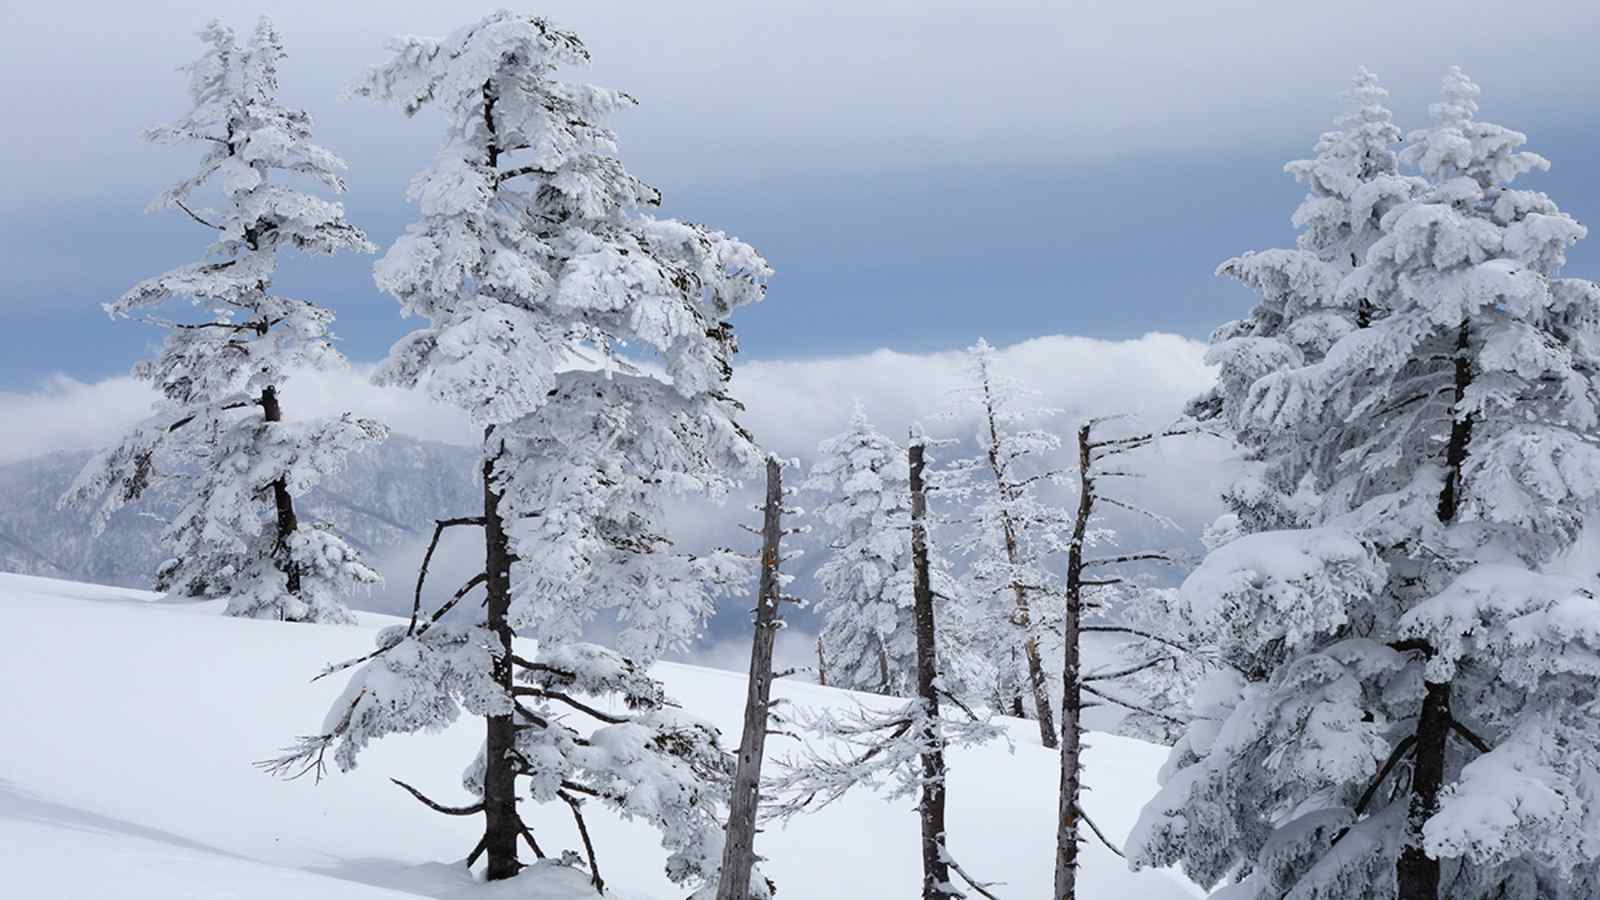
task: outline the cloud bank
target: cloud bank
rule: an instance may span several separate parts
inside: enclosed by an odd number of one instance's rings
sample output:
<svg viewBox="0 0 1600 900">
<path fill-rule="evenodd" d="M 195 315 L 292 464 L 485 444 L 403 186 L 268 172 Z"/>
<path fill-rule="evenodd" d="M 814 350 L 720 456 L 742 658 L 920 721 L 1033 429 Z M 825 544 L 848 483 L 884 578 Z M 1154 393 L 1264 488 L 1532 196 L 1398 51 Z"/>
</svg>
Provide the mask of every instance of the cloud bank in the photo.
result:
<svg viewBox="0 0 1600 900">
<path fill-rule="evenodd" d="M 936 452 L 947 458 L 970 452 L 979 426 L 976 409 L 950 409 L 950 392 L 965 383 L 963 349 L 921 354 L 880 350 L 865 354 L 747 363 L 737 366 L 733 393 L 746 405 L 745 424 L 769 450 L 809 465 L 818 442 L 843 429 L 858 399 L 883 432 L 902 439 L 913 422 L 922 422 L 931 434 L 962 442 Z M 1169 334 L 1152 333 L 1134 340 L 1116 341 L 1057 335 L 1036 338 L 998 349 L 996 368 L 1037 392 L 1037 404 L 1062 411 L 1044 424 L 1068 437 L 1086 416 L 1128 415 L 1116 428 L 1156 428 L 1174 420 L 1186 400 L 1212 383 L 1202 343 Z M 87 383 L 56 375 L 29 392 L 0 392 L 0 420 L 15 425 L 0 433 L 0 465 L 53 451 L 103 447 L 146 414 L 155 398 L 148 387 L 126 376 Z M 1168 533 L 1139 522 L 1127 522 L 1129 539 L 1159 546 L 1184 545 L 1220 511 L 1217 495 L 1232 473 L 1234 452 L 1219 440 L 1185 439 L 1151 451 L 1140 463 L 1147 477 L 1118 487 L 1125 497 L 1174 519 L 1180 530 Z M 369 364 L 357 364 L 343 371 L 299 373 L 284 386 L 284 408 L 291 418 L 353 412 L 385 421 L 394 431 L 420 439 L 474 445 L 478 434 L 460 413 L 410 391 L 371 385 Z M 688 551 L 720 545 L 755 551 L 741 525 L 755 523 L 756 484 L 718 504 L 688 498 L 674 511 L 673 536 Z M 423 540 L 372 560 L 388 582 L 357 605 L 398 614 L 409 610 Z M 746 623 L 744 598 L 729 598 L 704 639 L 686 658 L 721 667 L 742 667 Z M 430 568 L 430 595 L 453 589 L 481 568 L 481 548 L 464 535 L 448 534 Z M 795 612 L 784 641 L 782 663 L 807 666 L 815 623 L 809 612 Z M 816 547 L 808 547 L 797 566 L 800 593 L 809 589 L 807 573 L 822 561 Z M 1059 488 L 1051 500 L 1068 502 L 1071 488 Z"/>
</svg>

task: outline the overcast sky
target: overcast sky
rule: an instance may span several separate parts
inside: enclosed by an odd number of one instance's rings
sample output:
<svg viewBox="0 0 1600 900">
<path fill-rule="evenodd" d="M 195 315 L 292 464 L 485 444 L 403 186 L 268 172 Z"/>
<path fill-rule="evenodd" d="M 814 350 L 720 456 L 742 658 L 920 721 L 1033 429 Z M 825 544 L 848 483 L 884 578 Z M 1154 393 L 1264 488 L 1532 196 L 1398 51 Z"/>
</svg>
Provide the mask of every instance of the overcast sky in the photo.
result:
<svg viewBox="0 0 1600 900">
<path fill-rule="evenodd" d="M 1292 241 L 1287 218 L 1303 190 L 1280 171 L 1284 160 L 1304 155 L 1341 107 L 1336 97 L 1358 64 L 1374 68 L 1390 88 L 1403 128 L 1421 126 L 1445 67 L 1459 62 L 1484 86 L 1483 117 L 1526 131 L 1557 168 L 1533 181 L 1585 222 L 1600 219 L 1600 185 L 1583 166 L 1600 156 L 1591 45 L 1600 5 L 1569 0 L 1295 3 L 1191 2 L 996 2 L 618 3 L 561 1 L 526 6 L 578 31 L 595 55 L 587 79 L 634 93 L 642 105 L 618 119 L 626 163 L 665 192 L 667 213 L 710 223 L 752 241 L 778 268 L 768 301 L 737 320 L 747 355 L 769 361 L 891 348 L 914 353 L 963 346 L 981 333 L 1001 343 L 1052 333 L 1126 339 L 1155 329 L 1198 337 L 1249 307 L 1249 296 L 1210 274 L 1222 257 Z M 397 32 L 442 33 L 499 4 L 416 2 L 212 2 L 28 4 L 7 0 L 0 42 L 0 101 L 9 123 L 0 150 L 0 390 L 34 391 L 53 374 L 91 382 L 122 373 L 159 338 L 152 328 L 107 321 L 97 306 L 145 276 L 196 257 L 209 236 L 179 214 L 143 215 L 144 203 L 194 165 L 195 149 L 141 144 L 138 132 L 183 112 L 185 81 L 175 69 L 200 50 L 192 32 L 213 15 L 246 32 L 259 11 L 274 15 L 289 44 L 281 97 L 314 113 L 319 139 L 350 161 L 349 215 L 384 245 L 413 217 L 402 190 L 439 143 L 440 121 L 337 97 Z M 370 283 L 369 258 L 291 260 L 279 281 L 283 291 L 333 305 L 348 354 L 372 362 L 408 327 Z M 1600 252 L 1588 246 L 1574 254 L 1571 273 L 1600 277 Z"/>
</svg>

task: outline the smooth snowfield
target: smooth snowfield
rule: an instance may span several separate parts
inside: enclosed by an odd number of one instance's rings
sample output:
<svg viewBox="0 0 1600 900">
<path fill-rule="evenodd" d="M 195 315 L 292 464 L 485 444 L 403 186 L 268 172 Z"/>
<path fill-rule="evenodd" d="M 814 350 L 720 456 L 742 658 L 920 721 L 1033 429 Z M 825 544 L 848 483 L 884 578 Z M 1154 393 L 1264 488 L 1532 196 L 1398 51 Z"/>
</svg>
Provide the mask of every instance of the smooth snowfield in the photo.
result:
<svg viewBox="0 0 1600 900">
<path fill-rule="evenodd" d="M 374 628 L 394 620 L 367 614 L 356 628 L 225 619 L 218 604 L 171 605 L 146 592 L 0 574 L 0 611 L 16 635 L 0 666 L 0 862 L 10 898 L 343 898 L 369 900 L 406 896 L 563 899 L 593 896 L 580 872 L 543 868 L 494 886 L 475 885 L 459 864 L 480 833 L 480 818 L 450 818 L 428 810 L 387 781 L 398 776 L 444 803 L 470 803 L 458 780 L 481 737 L 480 720 L 464 719 L 443 733 L 379 740 L 356 771 L 287 783 L 269 778 L 251 765 L 316 727 L 344 680 L 339 676 L 308 682 L 324 664 L 369 651 Z M 1006 882 L 996 891 L 1007 900 L 1050 895 L 1058 757 L 1040 747 L 1032 723 L 1014 722 L 1015 753 L 1000 744 L 951 755 L 951 847 L 975 877 Z M 920 883 L 916 816 L 910 802 L 888 803 L 863 791 L 820 813 L 762 833 L 757 848 L 784 898 L 914 898 Z M 1131 827 L 1166 751 L 1137 741 L 1095 734 L 1089 756 L 1087 811 L 1118 839 Z M 655 831 L 593 807 L 587 815 L 610 895 L 628 900 L 669 900 L 685 893 L 665 880 Z M 725 745 L 737 744 L 745 678 L 729 672 L 662 663 L 656 672 L 685 707 L 722 727 Z M 1124 863 L 1098 844 L 1086 845 L 1082 897 L 1174 900 L 1198 895 L 1192 886 L 1167 873 L 1129 874 Z M 581 846 L 565 807 L 523 811 L 549 854 Z M 855 695 L 807 684 L 780 681 L 774 694 L 796 704 L 839 706 Z M 782 756 L 791 742 L 775 738 L 770 752 Z"/>
</svg>

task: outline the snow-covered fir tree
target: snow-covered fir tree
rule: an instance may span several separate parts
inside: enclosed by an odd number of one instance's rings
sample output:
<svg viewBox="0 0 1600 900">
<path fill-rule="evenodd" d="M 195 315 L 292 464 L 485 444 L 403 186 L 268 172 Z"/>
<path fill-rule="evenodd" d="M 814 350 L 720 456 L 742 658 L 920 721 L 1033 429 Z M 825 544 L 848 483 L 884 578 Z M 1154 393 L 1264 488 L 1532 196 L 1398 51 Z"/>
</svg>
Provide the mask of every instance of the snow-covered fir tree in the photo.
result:
<svg viewBox="0 0 1600 900">
<path fill-rule="evenodd" d="M 1197 718 L 1177 747 L 1128 847 L 1136 865 L 1179 863 L 1201 883 L 1234 882 L 1219 897 L 1309 900 L 1347 898 L 1563 900 L 1600 894 L 1600 603 L 1593 580 L 1555 574 L 1550 562 L 1574 541 L 1600 491 L 1600 389 L 1600 286 L 1559 276 L 1566 252 L 1586 231 L 1543 194 L 1511 186 L 1518 176 L 1548 166 L 1516 131 L 1476 120 L 1478 87 L 1452 69 L 1432 128 L 1411 134 L 1402 156 L 1428 180 L 1422 193 L 1383 215 L 1380 236 L 1338 290 L 1345 303 L 1369 302 L 1371 321 L 1339 339 L 1320 361 L 1267 374 L 1250 386 L 1238 415 L 1253 426 L 1317 436 L 1307 458 L 1320 502 L 1306 528 L 1249 534 L 1218 547 L 1180 589 L 1196 620 L 1243 673 L 1215 676 L 1197 698 Z"/>
<path fill-rule="evenodd" d="M 996 371 L 995 349 L 982 338 L 968 350 L 967 368 L 968 384 L 954 392 L 955 414 L 976 413 L 979 424 L 975 439 L 979 454 L 955 461 L 935 477 L 941 499 L 964 503 L 962 527 L 953 530 L 953 549 L 971 559 L 964 578 L 974 611 L 968 618 L 967 644 L 993 663 L 997 675 L 992 700 L 1017 715 L 1032 715 L 1037 721 L 1044 746 L 1055 748 L 1057 739 L 1046 668 L 1041 655 L 1042 621 L 1059 621 L 1062 557 L 1071 520 L 1066 511 L 1043 502 L 1038 489 L 1058 477 L 1057 460 L 1051 458 L 1062 448 L 1059 436 L 1035 425 L 1056 412 L 1030 404 L 1033 394 L 1018 380 Z"/>
<path fill-rule="evenodd" d="M 858 401 L 846 431 L 820 442 L 817 459 L 802 488 L 821 497 L 812 514 L 823 524 L 818 531 L 829 553 L 816 574 L 822 593 L 815 606 L 824 619 L 820 640 L 829 685 L 908 697 L 914 686 L 916 655 L 913 566 L 911 557 L 909 472 L 904 448 L 874 428 Z M 960 591 L 943 558 L 935 553 L 930 562 L 933 591 L 952 601 L 940 604 L 947 610 Z"/>
<path fill-rule="evenodd" d="M 1300 232 L 1297 248 L 1246 253 L 1221 263 L 1216 274 L 1237 279 L 1258 294 L 1258 302 L 1247 317 L 1221 326 L 1212 335 L 1206 363 L 1218 367 L 1217 386 L 1192 402 L 1189 410 L 1199 419 L 1224 421 L 1252 463 L 1223 496 L 1231 510 L 1219 530 L 1231 534 L 1302 524 L 1316 505 L 1316 496 L 1302 480 L 1308 462 L 1296 452 L 1297 435 L 1241 419 L 1239 413 L 1251 384 L 1270 372 L 1315 363 L 1342 337 L 1369 322 L 1373 311 L 1367 298 L 1339 291 L 1341 280 L 1353 270 L 1379 235 L 1382 217 L 1421 189 L 1421 179 L 1399 175 L 1395 146 L 1402 136 L 1385 104 L 1388 93 L 1364 67 L 1347 93 L 1353 105 L 1317 143 L 1314 157 L 1288 163 L 1284 169 L 1309 188 L 1291 219 Z"/>
<path fill-rule="evenodd" d="M 368 742 L 386 734 L 437 729 L 465 711 L 487 719 L 486 743 L 463 782 L 479 799 L 464 809 L 484 815 L 487 878 L 507 878 L 519 871 L 518 837 L 543 854 L 516 812 L 518 800 L 568 803 L 587 846 L 580 810 L 589 799 L 661 829 L 670 878 L 697 892 L 715 886 L 732 756 L 719 747 L 716 729 L 680 711 L 645 672 L 649 661 L 698 635 L 715 592 L 748 579 L 749 561 L 726 551 L 695 557 L 673 547 L 662 506 L 679 493 L 720 496 L 764 458 L 733 417 L 737 406 L 726 393 L 735 345 L 728 317 L 738 307 L 761 299 L 770 269 L 751 247 L 714 230 L 641 214 L 660 197 L 622 167 L 607 116 L 634 103 L 626 94 L 560 79 L 560 69 L 586 64 L 590 55 L 577 36 L 537 18 L 498 11 L 442 40 L 408 37 L 394 42 L 394 57 L 362 80 L 355 93 L 415 111 L 432 105 L 447 119 L 446 145 L 411 186 L 422 215 L 376 265 L 377 283 L 428 324 L 397 343 L 379 376 L 388 383 L 415 386 L 466 411 L 483 429 L 484 510 L 440 524 L 483 528 L 486 568 L 428 616 L 419 590 L 412 623 L 385 631 L 316 736 L 278 763 L 279 770 L 313 766 L 331 749 L 340 768 L 351 768 Z M 602 615 L 619 623 L 618 651 L 580 642 L 584 626 Z M 628 714 L 605 713 L 579 697 L 620 696 Z M 516 631 L 538 639 L 538 656 L 523 658 L 512 645 Z M 459 603 L 481 583 L 485 600 Z M 617 356 L 623 346 L 650 359 Z M 602 882 L 590 847 L 593 880 Z"/>
<path fill-rule="evenodd" d="M 940 605 L 954 605 L 952 598 L 941 598 L 934 590 L 927 475 L 929 441 L 920 426 L 913 426 L 906 450 L 908 505 L 905 522 L 912 574 L 915 674 L 910 698 L 888 707 L 859 706 L 843 714 L 800 708 L 791 713 L 793 720 L 810 731 L 813 738 L 802 751 L 782 761 L 782 771 L 771 781 L 769 816 L 782 819 L 830 804 L 855 788 L 885 789 L 889 799 L 917 796 L 921 836 L 923 900 L 948 900 L 966 895 L 954 883 L 957 876 L 981 896 L 994 898 L 987 883 L 977 881 L 962 868 L 946 837 L 946 748 L 974 745 L 1005 736 L 1001 728 L 973 711 L 960 697 L 960 676 L 945 651 L 951 642 L 941 636 Z M 864 414 L 854 418 L 868 430 Z"/>
<path fill-rule="evenodd" d="M 141 282 L 105 309 L 116 319 L 139 315 L 169 332 L 157 357 L 139 363 L 133 373 L 161 393 L 157 412 L 87 466 L 63 501 L 93 508 L 98 524 L 161 478 L 185 478 L 187 501 L 167 525 L 163 538 L 173 557 L 157 575 L 158 587 L 186 594 L 227 597 L 230 615 L 318 622 L 353 622 L 345 602 L 353 590 L 379 580 L 352 547 L 326 527 L 298 519 L 294 500 L 341 467 L 347 453 L 387 434 L 379 423 L 347 416 L 285 422 L 279 391 L 293 370 L 344 365 L 331 344 L 329 309 L 271 292 L 279 251 L 290 249 L 319 254 L 373 250 L 361 231 L 347 222 L 341 205 L 272 181 L 274 173 L 308 179 L 340 193 L 342 161 L 312 141 L 310 118 L 277 100 L 282 41 L 269 19 L 262 18 L 248 44 L 241 46 L 231 29 L 215 21 L 200 32 L 206 52 L 189 67 L 191 110 L 175 123 L 146 132 L 150 141 L 194 143 L 206 149 L 196 172 L 156 199 L 153 208 L 177 208 L 216 236 L 204 259 Z M 187 299 L 205 314 L 200 320 L 164 319 L 155 313 L 175 298 Z M 223 208 L 195 210 L 196 193 L 209 184 L 221 189 Z"/>
</svg>

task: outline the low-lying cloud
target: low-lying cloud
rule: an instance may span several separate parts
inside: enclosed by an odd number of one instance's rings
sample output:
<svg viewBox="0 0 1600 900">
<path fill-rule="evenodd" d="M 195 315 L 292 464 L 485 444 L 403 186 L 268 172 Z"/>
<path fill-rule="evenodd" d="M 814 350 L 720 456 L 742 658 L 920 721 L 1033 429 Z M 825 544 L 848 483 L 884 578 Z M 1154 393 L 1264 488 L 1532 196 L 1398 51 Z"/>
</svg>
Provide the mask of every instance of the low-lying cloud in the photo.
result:
<svg viewBox="0 0 1600 900">
<path fill-rule="evenodd" d="M 746 407 L 744 422 L 767 448 L 809 468 L 819 441 L 844 429 L 856 400 L 863 404 L 879 429 L 902 441 L 912 423 L 921 422 L 933 436 L 958 441 L 935 452 L 945 459 L 973 452 L 979 421 L 976 408 L 951 408 L 951 392 L 965 384 L 966 352 L 959 348 L 921 355 L 881 349 L 867 354 L 744 363 L 737 368 L 733 391 Z M 1186 400 L 1209 385 L 1213 374 L 1203 363 L 1204 345 L 1184 337 L 1154 333 L 1132 340 L 1118 341 L 1049 335 L 998 349 L 996 371 L 1019 380 L 1038 394 L 1033 403 L 1061 411 L 1041 424 L 1068 438 L 1084 418 L 1125 414 L 1109 429 L 1154 429 L 1174 421 Z M 147 386 L 126 376 L 87 383 L 58 375 L 32 391 L 0 393 L 0 420 L 15 424 L 0 434 L 0 464 L 56 451 L 105 446 L 149 412 L 156 395 Z M 1152 449 L 1136 462 L 1147 477 L 1117 485 L 1122 497 L 1173 518 L 1176 532 L 1134 520 L 1115 523 L 1130 541 L 1164 547 L 1192 544 L 1196 533 L 1220 511 L 1218 493 L 1232 472 L 1234 453 L 1222 440 L 1186 437 Z M 293 418 L 352 412 L 382 420 L 397 432 L 421 439 L 471 446 L 478 436 L 462 414 L 412 391 L 371 385 L 369 364 L 357 364 L 345 370 L 296 374 L 284 388 L 285 412 Z M 680 547 L 692 551 L 721 545 L 754 552 L 753 538 L 738 526 L 757 524 L 758 485 L 751 483 L 721 504 L 689 498 L 673 506 L 673 534 Z M 388 582 L 356 605 L 403 615 L 411 607 L 417 569 L 427 541 L 419 538 L 373 560 Z M 426 605 L 453 590 L 481 569 L 481 550 L 468 535 L 447 533 L 431 566 Z M 691 658 L 706 664 L 738 667 L 745 646 L 742 598 L 729 598 Z M 816 623 L 810 612 L 796 611 L 785 643 L 784 664 L 805 665 Z M 813 541 L 801 538 L 791 542 L 807 553 L 794 565 L 800 593 L 815 592 L 808 575 L 822 559 Z M 1072 487 L 1050 487 L 1050 501 L 1069 503 Z M 814 505 L 816 498 L 800 497 L 800 506 Z"/>
</svg>

